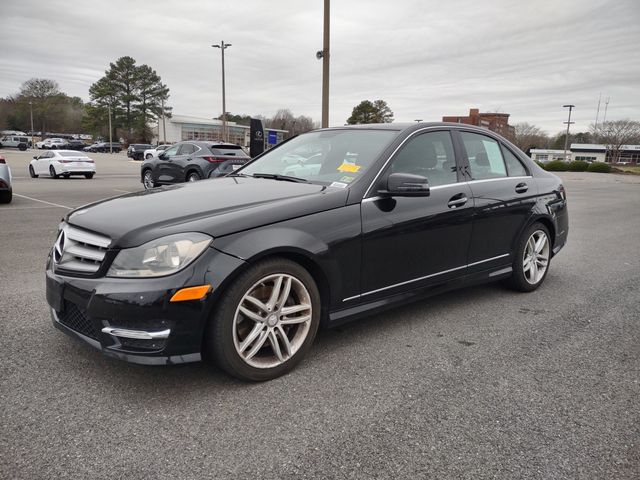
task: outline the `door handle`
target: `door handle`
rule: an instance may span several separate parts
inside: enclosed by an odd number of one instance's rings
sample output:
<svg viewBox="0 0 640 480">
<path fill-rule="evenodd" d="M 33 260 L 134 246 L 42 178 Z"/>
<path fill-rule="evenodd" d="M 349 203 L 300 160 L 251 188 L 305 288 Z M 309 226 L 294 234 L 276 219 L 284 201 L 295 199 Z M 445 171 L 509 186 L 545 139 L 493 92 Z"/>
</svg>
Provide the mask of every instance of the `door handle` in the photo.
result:
<svg viewBox="0 0 640 480">
<path fill-rule="evenodd" d="M 528 189 L 528 185 L 525 183 L 523 182 L 516 185 L 515 189 L 516 193 L 525 193 Z"/>
<path fill-rule="evenodd" d="M 462 193 L 454 196 L 449 200 L 448 205 L 449 208 L 457 208 L 466 204 L 468 200 L 468 199 L 464 193 Z"/>
</svg>

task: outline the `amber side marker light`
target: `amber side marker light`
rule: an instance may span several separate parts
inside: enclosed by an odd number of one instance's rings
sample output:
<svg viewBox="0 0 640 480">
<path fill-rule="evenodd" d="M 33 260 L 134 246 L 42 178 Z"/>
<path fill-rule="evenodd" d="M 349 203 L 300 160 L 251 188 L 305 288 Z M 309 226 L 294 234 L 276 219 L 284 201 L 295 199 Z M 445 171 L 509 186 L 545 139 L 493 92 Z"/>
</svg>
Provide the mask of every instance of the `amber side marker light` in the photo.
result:
<svg viewBox="0 0 640 480">
<path fill-rule="evenodd" d="M 211 289 L 211 285 L 203 285 L 199 286 L 184 288 L 179 290 L 171 297 L 170 302 L 177 302 L 195 300 L 199 300 L 203 298 Z"/>
</svg>

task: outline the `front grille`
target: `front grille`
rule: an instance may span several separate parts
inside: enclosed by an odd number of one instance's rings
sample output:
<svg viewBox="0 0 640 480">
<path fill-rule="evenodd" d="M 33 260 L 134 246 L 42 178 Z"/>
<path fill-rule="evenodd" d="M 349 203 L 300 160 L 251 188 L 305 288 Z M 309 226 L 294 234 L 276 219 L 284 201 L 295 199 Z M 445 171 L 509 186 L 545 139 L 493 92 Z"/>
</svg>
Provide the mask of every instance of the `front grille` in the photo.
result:
<svg viewBox="0 0 640 480">
<path fill-rule="evenodd" d="M 92 274 L 98 271 L 106 254 L 108 248 L 111 242 L 110 238 L 79 229 L 75 227 L 65 224 L 61 230 L 54 246 L 52 254 L 56 271 L 61 270 L 80 273 L 81 274 Z"/>
<path fill-rule="evenodd" d="M 84 312 L 79 309 L 75 304 L 64 301 L 64 308 L 63 312 L 58 314 L 58 318 L 61 323 L 75 331 L 98 341 L 98 332 L 91 321 L 87 317 Z"/>
</svg>

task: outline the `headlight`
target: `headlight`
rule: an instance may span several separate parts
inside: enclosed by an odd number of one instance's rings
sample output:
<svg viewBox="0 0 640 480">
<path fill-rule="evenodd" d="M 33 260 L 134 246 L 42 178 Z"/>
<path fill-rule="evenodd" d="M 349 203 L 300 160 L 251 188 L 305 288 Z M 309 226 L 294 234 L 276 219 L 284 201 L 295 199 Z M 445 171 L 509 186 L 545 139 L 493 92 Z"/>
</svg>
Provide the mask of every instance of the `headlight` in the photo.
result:
<svg viewBox="0 0 640 480">
<path fill-rule="evenodd" d="M 106 276 L 115 277 L 157 277 L 169 275 L 177 272 L 184 268 L 200 255 L 212 242 L 212 237 L 201 233 L 190 233 L 171 235 L 154 240 L 137 247 L 122 250 L 117 254 Z"/>
</svg>

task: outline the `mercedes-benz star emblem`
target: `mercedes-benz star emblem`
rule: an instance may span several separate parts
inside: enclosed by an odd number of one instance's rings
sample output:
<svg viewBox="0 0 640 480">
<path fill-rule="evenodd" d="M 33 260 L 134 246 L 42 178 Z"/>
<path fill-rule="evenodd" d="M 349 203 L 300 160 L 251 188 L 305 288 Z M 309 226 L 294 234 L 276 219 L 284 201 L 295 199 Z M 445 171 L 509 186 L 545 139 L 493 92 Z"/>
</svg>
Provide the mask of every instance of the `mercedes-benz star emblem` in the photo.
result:
<svg viewBox="0 0 640 480">
<path fill-rule="evenodd" d="M 65 235 L 64 229 L 62 230 L 59 235 L 54 246 L 53 257 L 54 263 L 57 264 L 61 261 L 64 253 Z"/>
</svg>

